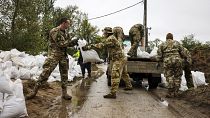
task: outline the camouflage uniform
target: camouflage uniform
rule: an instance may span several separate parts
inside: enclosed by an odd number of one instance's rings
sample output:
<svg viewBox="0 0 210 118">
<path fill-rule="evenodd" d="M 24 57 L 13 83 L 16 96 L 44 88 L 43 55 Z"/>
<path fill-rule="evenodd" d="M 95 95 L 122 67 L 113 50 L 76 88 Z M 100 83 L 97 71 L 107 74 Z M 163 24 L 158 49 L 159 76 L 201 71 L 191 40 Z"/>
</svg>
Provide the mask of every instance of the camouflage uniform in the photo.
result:
<svg viewBox="0 0 210 118">
<path fill-rule="evenodd" d="M 184 48 L 183 52 L 186 56 L 187 54 L 187 58 L 183 58 L 183 69 L 184 71 L 187 84 L 188 89 L 189 88 L 193 88 L 194 86 L 192 77 L 191 68 L 192 61 L 190 52 L 185 48 Z"/>
<path fill-rule="evenodd" d="M 113 29 L 113 33 L 114 35 L 118 40 L 120 42 L 122 46 L 122 48 L 124 48 L 123 45 L 124 37 L 124 33 L 122 28 L 120 27 L 114 27 Z"/>
<path fill-rule="evenodd" d="M 106 40 L 102 42 L 97 44 L 93 44 L 83 47 L 83 49 L 87 50 L 97 48 L 99 49 L 107 47 L 107 50 L 110 55 L 109 55 L 112 62 L 111 75 L 111 90 L 110 95 L 114 95 L 116 98 L 116 93 L 119 87 L 120 79 L 121 78 L 125 81 L 126 87 L 126 89 L 131 89 L 132 87 L 131 83 L 129 79 L 129 75 L 127 73 L 126 63 L 126 59 L 122 49 L 122 45 L 121 44 L 115 37 L 116 36 L 110 35 Z"/>
<path fill-rule="evenodd" d="M 173 97 L 178 95 L 178 92 L 180 87 L 182 72 L 183 74 L 182 67 L 182 58 L 180 57 L 187 57 L 183 52 L 184 49 L 182 45 L 177 41 L 175 41 L 171 39 L 167 39 L 166 42 L 165 42 L 160 45 L 159 46 L 157 53 L 158 53 L 157 58 L 158 61 L 162 61 L 163 62 L 164 74 L 168 83 L 169 83 L 168 88 L 168 97 Z"/>
<path fill-rule="evenodd" d="M 45 83 L 52 72 L 56 67 L 58 64 L 61 77 L 61 85 L 63 94 L 63 98 L 66 94 L 67 96 L 67 90 L 66 92 L 68 76 L 69 62 L 66 50 L 67 50 L 67 47 L 76 45 L 76 42 L 70 40 L 70 37 L 66 30 L 62 31 L 58 28 L 60 27 L 55 27 L 57 28 L 54 28 L 50 31 L 49 38 L 48 56 L 43 65 L 43 70 L 38 79 L 34 89 L 33 93 L 27 97 L 29 99 L 34 97 L 38 91 L 38 90 L 43 83 Z"/>
<path fill-rule="evenodd" d="M 129 36 L 131 40 L 131 47 L 129 51 L 128 50 L 128 55 L 130 55 L 132 57 L 137 57 L 137 48 L 138 48 L 140 41 L 142 46 L 143 46 L 143 39 L 142 39 L 144 35 L 144 29 L 143 25 L 139 24 L 135 24 L 137 25 L 132 26 L 130 30 L 129 31 Z"/>
</svg>

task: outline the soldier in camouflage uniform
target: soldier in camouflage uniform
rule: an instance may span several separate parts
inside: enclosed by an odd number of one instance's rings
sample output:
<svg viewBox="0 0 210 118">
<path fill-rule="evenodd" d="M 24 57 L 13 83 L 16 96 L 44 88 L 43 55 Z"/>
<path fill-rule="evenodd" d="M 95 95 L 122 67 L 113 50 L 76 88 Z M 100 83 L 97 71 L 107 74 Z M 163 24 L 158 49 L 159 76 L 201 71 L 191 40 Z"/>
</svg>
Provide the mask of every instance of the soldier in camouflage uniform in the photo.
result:
<svg viewBox="0 0 210 118">
<path fill-rule="evenodd" d="M 52 29 L 49 34 L 49 41 L 48 56 L 44 63 L 43 68 L 43 70 L 38 79 L 36 83 L 32 92 L 27 96 L 26 95 L 26 99 L 30 99 L 36 96 L 37 93 L 40 86 L 48 80 L 48 78 L 57 65 L 59 65 L 59 67 L 61 78 L 62 96 L 62 98 L 67 100 L 71 100 L 72 97 L 71 96 L 67 94 L 67 86 L 68 74 L 69 62 L 66 50 L 67 50 L 67 47 L 73 46 L 77 44 L 77 40 L 71 40 L 69 33 L 65 30 L 71 25 L 71 21 L 66 18 L 61 18 L 60 23 L 59 21 L 59 26 Z"/>
<path fill-rule="evenodd" d="M 185 75 L 186 80 L 188 89 L 193 88 L 194 88 L 194 86 L 192 76 L 191 69 L 192 61 L 190 52 L 185 48 L 184 48 L 183 52 L 186 56 L 187 54 L 187 58 L 183 58 L 183 68 Z"/>
<path fill-rule="evenodd" d="M 122 48 L 124 48 L 123 45 L 124 37 L 124 33 L 122 28 L 118 26 L 116 27 L 114 27 L 113 30 L 113 34 L 118 40 L 121 44 Z M 112 62 L 111 58 L 108 57 L 109 60 L 108 61 L 109 63 L 107 69 L 107 74 L 110 75 L 111 75 L 111 71 L 113 62 Z M 107 54 L 110 55 L 112 54 Z"/>
<path fill-rule="evenodd" d="M 144 33 L 144 26 L 140 24 L 135 24 L 134 27 L 133 25 L 129 31 L 129 36 L 131 40 L 131 47 L 127 54 L 132 57 L 137 57 L 137 51 L 140 41 L 141 43 L 142 48 L 144 45 L 144 39 L 143 41 Z"/>
<path fill-rule="evenodd" d="M 182 58 L 187 58 L 187 55 L 183 53 L 184 49 L 184 47 L 177 41 L 173 40 L 173 35 L 170 33 L 169 32 L 166 36 L 166 41 L 160 45 L 159 46 L 157 53 L 158 53 L 157 58 L 157 60 L 163 62 L 164 74 L 168 83 L 169 83 L 168 88 L 168 95 L 167 93 L 166 97 L 174 97 L 178 96 L 178 92 L 180 87 L 181 81 L 181 77 L 183 72 L 182 65 Z"/>
<path fill-rule="evenodd" d="M 111 73 L 111 90 L 109 94 L 105 95 L 104 94 L 104 98 L 111 98 L 115 99 L 116 97 L 116 93 L 119 87 L 119 86 L 121 75 L 126 76 L 128 76 L 124 73 L 128 70 L 125 70 L 126 63 L 126 59 L 122 49 L 122 45 L 121 44 L 116 38 L 113 34 L 112 29 L 111 27 L 107 27 L 103 29 L 103 34 L 106 39 L 102 42 L 97 44 L 93 44 L 82 47 L 83 50 L 87 50 L 97 48 L 99 49 L 107 47 L 108 48 L 106 48 L 108 52 L 112 62 L 113 62 Z M 131 82 L 128 77 L 123 77 L 122 79 L 125 81 L 126 87 L 124 90 L 132 90 L 132 87 Z"/>
</svg>

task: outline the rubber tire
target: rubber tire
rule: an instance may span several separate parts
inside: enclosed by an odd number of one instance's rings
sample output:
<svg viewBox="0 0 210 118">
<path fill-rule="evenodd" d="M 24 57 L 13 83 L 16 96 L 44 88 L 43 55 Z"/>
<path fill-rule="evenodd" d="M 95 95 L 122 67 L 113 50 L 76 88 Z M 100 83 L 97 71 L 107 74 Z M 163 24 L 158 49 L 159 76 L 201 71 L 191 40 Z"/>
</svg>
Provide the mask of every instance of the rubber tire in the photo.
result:
<svg viewBox="0 0 210 118">
<path fill-rule="evenodd" d="M 151 75 L 148 79 L 149 89 L 156 89 L 157 88 L 159 83 L 161 82 L 161 78 L 159 77 L 151 77 Z"/>
</svg>

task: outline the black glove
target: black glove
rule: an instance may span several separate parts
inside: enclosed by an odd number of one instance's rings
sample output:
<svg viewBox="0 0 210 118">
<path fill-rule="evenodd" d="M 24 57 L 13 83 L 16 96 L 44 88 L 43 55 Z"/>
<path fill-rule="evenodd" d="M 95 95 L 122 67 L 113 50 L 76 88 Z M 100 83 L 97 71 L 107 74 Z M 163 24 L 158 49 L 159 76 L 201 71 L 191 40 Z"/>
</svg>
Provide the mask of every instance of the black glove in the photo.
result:
<svg viewBox="0 0 210 118">
<path fill-rule="evenodd" d="M 88 47 L 87 46 L 83 46 L 82 49 L 83 51 L 87 51 L 88 49 Z"/>
<path fill-rule="evenodd" d="M 74 39 L 70 41 L 69 44 L 71 46 L 79 45 L 78 44 L 78 40 L 80 39 Z"/>
</svg>

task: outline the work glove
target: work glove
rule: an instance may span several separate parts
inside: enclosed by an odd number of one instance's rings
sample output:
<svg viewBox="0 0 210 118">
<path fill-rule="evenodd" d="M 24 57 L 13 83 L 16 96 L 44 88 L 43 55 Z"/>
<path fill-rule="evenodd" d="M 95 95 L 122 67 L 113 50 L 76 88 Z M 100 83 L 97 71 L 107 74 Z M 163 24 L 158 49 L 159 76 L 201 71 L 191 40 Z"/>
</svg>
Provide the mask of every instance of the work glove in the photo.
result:
<svg viewBox="0 0 210 118">
<path fill-rule="evenodd" d="M 87 46 L 84 46 L 83 45 L 82 50 L 85 51 L 89 50 Z"/>
<path fill-rule="evenodd" d="M 80 39 L 74 39 L 70 41 L 70 44 L 76 46 L 74 45 L 78 45 L 78 40 Z"/>
</svg>

